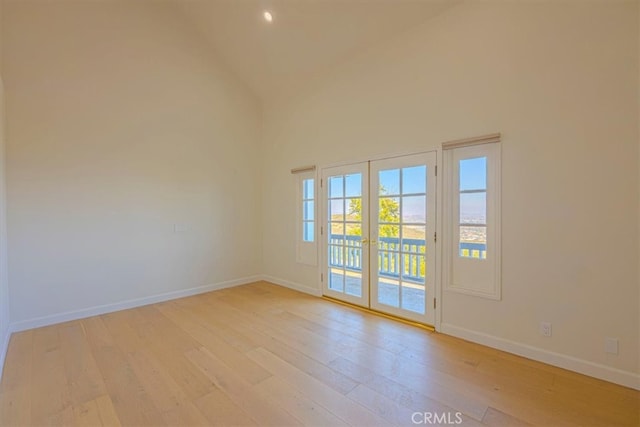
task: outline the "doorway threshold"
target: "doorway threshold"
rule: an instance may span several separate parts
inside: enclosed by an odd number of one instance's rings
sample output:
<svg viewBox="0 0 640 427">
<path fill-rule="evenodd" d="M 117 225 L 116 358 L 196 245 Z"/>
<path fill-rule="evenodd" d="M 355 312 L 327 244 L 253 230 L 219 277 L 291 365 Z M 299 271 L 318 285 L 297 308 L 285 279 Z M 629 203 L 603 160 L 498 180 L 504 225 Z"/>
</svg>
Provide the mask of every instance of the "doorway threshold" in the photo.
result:
<svg viewBox="0 0 640 427">
<path fill-rule="evenodd" d="M 432 332 L 436 332 L 434 326 L 423 323 L 418 322 L 397 316 L 389 314 L 373 309 L 364 307 L 337 299 L 329 296 L 323 295 L 322 298 L 328 301 L 359 310 L 368 313 L 402 323 L 419 328 Z"/>
</svg>

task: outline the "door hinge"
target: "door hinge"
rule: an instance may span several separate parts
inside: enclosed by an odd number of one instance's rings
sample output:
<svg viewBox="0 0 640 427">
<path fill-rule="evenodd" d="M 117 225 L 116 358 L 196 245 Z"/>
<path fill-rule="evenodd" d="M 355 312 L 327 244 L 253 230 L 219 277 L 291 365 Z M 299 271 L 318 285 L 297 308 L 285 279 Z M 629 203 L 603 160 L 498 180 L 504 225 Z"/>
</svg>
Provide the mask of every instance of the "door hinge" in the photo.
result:
<svg viewBox="0 0 640 427">
<path fill-rule="evenodd" d="M 323 185 L 323 179 L 320 179 L 320 186 L 322 189 Z"/>
<path fill-rule="evenodd" d="M 320 229 L 320 234 L 323 235 L 323 226 L 321 226 Z"/>
<path fill-rule="evenodd" d="M 437 242 L 437 232 L 434 232 L 434 242 Z"/>
<path fill-rule="evenodd" d="M 434 297 L 433 302 L 433 308 L 435 311 L 436 307 L 436 300 Z"/>
<path fill-rule="evenodd" d="M 437 176 L 438 172 L 438 167 L 436 164 L 435 169 L 435 176 Z"/>
<path fill-rule="evenodd" d="M 323 282 L 323 273 L 321 273 L 321 282 Z"/>
</svg>

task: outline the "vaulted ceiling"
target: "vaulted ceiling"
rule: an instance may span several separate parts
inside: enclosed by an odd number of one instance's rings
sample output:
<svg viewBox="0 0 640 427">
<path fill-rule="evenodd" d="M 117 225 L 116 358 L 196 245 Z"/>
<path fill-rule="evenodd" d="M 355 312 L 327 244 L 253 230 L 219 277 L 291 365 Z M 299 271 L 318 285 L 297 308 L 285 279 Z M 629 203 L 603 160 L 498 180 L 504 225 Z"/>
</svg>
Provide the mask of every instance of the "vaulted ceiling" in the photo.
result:
<svg viewBox="0 0 640 427">
<path fill-rule="evenodd" d="M 207 40 L 218 57 L 263 101 L 285 94 L 318 77 L 354 54 L 430 19 L 462 0 L 188 0 L 176 1 L 175 5 Z M 267 10 L 273 14 L 273 23 L 266 22 L 262 14 Z"/>
</svg>

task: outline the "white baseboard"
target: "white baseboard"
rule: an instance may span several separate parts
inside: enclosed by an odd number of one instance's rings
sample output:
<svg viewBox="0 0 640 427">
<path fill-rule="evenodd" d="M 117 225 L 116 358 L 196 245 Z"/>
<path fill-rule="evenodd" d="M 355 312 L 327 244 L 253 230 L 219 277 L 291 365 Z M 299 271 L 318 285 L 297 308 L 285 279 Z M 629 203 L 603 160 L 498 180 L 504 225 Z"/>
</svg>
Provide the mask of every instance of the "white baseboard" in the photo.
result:
<svg viewBox="0 0 640 427">
<path fill-rule="evenodd" d="M 302 285 L 297 283 L 267 275 L 258 275 L 192 288 L 109 304 L 11 323 L 2 339 L 0 350 L 0 378 L 1 378 L 11 333 L 84 318 L 127 309 L 189 296 L 251 283 L 262 280 L 294 290 L 315 296 L 322 296 L 321 290 Z M 441 323 L 440 332 L 555 366 L 635 389 L 640 390 L 640 374 L 614 368 L 566 355 L 545 350 L 535 347 L 445 323 Z"/>
<path fill-rule="evenodd" d="M 535 347 L 460 327 L 442 322 L 439 332 L 469 341 L 501 350 L 541 362 L 614 383 L 638 390 L 640 390 L 640 374 L 622 370 L 566 355 L 545 350 Z"/>
<path fill-rule="evenodd" d="M 103 305 L 41 317 L 26 320 L 13 323 L 10 326 L 10 331 L 16 332 L 50 325 L 84 318 L 103 314 L 147 305 L 190 296 L 231 287 L 243 285 L 261 280 L 261 276 L 256 275 L 248 277 L 197 287 L 169 292 L 152 296 L 128 300 L 116 303 Z"/>
<path fill-rule="evenodd" d="M 262 280 L 281 286 L 304 293 L 311 295 L 320 297 L 322 294 L 321 290 L 312 288 L 296 283 L 282 279 L 267 275 L 261 276 Z"/>
</svg>

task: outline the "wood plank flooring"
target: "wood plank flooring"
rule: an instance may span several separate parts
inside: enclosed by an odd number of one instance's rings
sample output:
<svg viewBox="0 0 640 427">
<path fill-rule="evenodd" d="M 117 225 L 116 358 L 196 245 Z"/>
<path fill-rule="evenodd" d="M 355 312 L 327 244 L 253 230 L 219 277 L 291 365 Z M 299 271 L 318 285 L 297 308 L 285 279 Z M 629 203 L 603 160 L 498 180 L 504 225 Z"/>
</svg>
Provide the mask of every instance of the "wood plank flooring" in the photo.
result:
<svg viewBox="0 0 640 427">
<path fill-rule="evenodd" d="M 464 426 L 587 426 L 640 425 L 640 392 L 446 336 L 429 332 L 263 282 L 18 333 L 12 336 L 0 389 L 0 426 L 78 425 L 85 426 L 292 425 L 347 426 L 433 425 L 434 421 L 455 423 Z"/>
</svg>

